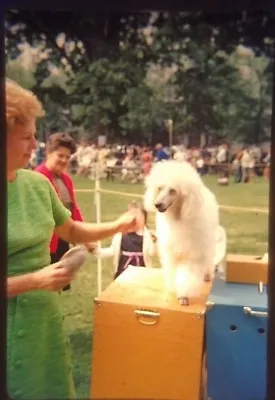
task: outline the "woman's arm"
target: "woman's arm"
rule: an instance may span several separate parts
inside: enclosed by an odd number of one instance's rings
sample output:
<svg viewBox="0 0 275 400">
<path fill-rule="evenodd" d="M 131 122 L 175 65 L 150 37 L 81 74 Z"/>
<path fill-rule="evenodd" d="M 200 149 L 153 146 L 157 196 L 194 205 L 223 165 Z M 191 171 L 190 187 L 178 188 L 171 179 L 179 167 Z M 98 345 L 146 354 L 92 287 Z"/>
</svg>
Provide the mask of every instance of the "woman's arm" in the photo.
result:
<svg viewBox="0 0 275 400">
<path fill-rule="evenodd" d="M 26 274 L 7 278 L 7 297 L 9 298 L 28 292 L 39 289 L 39 283 L 36 278 L 35 273 L 30 273 Z"/>
<path fill-rule="evenodd" d="M 134 211 L 128 211 L 113 222 L 108 222 L 99 224 L 95 224 L 77 221 L 75 221 L 71 218 L 68 210 L 64 207 L 53 188 L 49 185 L 49 190 L 52 202 L 52 211 L 56 225 L 55 232 L 60 238 L 68 242 L 77 244 L 84 243 L 95 242 L 114 235 L 119 232 L 127 232 L 136 228 L 136 219 Z"/>
<path fill-rule="evenodd" d="M 129 211 L 123 215 L 113 222 L 109 222 L 97 224 L 83 222 L 73 221 L 72 219 L 68 219 L 61 225 L 56 227 L 55 232 L 60 238 L 68 242 L 73 243 L 85 243 L 99 241 L 103 239 L 114 235 L 119 232 L 127 232 L 135 229 L 136 221 L 134 213 Z"/>
<path fill-rule="evenodd" d="M 59 263 L 55 263 L 34 272 L 17 276 L 7 278 L 7 297 L 10 298 L 15 297 L 21 294 L 37 290 L 41 290 L 56 291 L 60 290 L 64 287 L 71 282 L 74 277 L 75 273 L 69 268 L 61 267 Z"/>
</svg>

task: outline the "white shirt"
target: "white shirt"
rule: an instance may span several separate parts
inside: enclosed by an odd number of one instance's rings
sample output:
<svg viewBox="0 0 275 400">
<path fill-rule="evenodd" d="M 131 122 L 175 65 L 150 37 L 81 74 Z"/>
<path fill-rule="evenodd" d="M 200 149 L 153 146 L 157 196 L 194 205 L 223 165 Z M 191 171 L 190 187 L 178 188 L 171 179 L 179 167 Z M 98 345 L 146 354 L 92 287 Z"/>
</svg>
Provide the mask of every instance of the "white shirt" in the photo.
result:
<svg viewBox="0 0 275 400">
<path fill-rule="evenodd" d="M 197 159 L 196 163 L 197 167 L 198 168 L 202 168 L 204 165 L 204 160 L 202 158 L 198 158 L 200 159 Z"/>
</svg>

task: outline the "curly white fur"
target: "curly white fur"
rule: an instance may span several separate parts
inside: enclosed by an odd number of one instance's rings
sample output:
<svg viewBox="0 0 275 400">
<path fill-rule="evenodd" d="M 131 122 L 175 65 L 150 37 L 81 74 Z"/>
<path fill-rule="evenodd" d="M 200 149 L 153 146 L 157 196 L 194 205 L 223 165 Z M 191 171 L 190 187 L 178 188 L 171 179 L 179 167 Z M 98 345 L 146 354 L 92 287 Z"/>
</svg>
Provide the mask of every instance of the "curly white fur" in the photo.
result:
<svg viewBox="0 0 275 400">
<path fill-rule="evenodd" d="M 181 298 L 188 298 L 196 296 L 200 293 L 204 279 L 213 279 L 217 258 L 216 249 L 217 233 L 221 227 L 219 227 L 219 217 L 218 206 L 215 196 L 204 184 L 196 170 L 188 162 L 179 162 L 171 160 L 155 164 L 146 180 L 146 190 L 144 198 L 144 206 L 149 211 L 156 211 L 156 232 L 158 247 L 158 252 L 165 276 L 168 291 L 175 293 Z"/>
</svg>

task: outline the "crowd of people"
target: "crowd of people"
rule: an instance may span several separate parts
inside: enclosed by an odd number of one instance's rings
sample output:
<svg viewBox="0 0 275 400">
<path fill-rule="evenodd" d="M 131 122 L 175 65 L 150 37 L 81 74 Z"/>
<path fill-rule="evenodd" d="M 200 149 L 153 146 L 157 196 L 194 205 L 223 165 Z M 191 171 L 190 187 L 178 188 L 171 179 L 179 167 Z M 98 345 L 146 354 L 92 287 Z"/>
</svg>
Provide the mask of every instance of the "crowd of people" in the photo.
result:
<svg viewBox="0 0 275 400">
<path fill-rule="evenodd" d="M 76 150 L 70 157 L 69 169 L 71 174 L 76 174 L 94 179 L 98 173 L 99 178 L 105 178 L 112 180 L 118 178 L 123 181 L 131 181 L 132 183 L 143 181 L 144 177 L 148 174 L 154 162 L 170 159 L 174 159 L 180 161 L 188 161 L 196 168 L 200 175 L 217 175 L 219 182 L 228 182 L 231 175 L 236 183 L 246 183 L 252 181 L 254 176 L 262 176 L 267 180 L 269 179 L 270 151 L 268 145 L 264 148 L 256 145 L 250 146 L 240 146 L 230 147 L 226 144 L 222 144 L 218 146 L 199 148 L 187 148 L 182 145 L 166 148 L 160 143 L 153 147 L 132 145 L 125 146 L 121 145 L 114 145 L 98 146 L 87 141 L 82 141 L 76 145 Z M 45 147 L 45 143 L 40 143 L 37 150 L 33 154 L 30 163 L 30 167 L 34 169 L 37 165 L 43 161 L 43 154 Z"/>
</svg>

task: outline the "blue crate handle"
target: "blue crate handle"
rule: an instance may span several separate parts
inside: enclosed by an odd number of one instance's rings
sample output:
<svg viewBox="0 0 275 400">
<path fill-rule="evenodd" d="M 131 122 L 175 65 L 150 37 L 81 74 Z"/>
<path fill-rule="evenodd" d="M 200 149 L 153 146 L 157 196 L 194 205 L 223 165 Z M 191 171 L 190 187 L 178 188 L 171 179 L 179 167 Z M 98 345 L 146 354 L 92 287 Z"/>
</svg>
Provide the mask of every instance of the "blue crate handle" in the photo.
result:
<svg viewBox="0 0 275 400">
<path fill-rule="evenodd" d="M 255 311 L 249 307 L 245 306 L 244 308 L 243 306 L 243 310 L 245 314 L 250 316 L 259 317 L 263 318 L 268 317 L 268 312 L 259 311 Z"/>
</svg>

